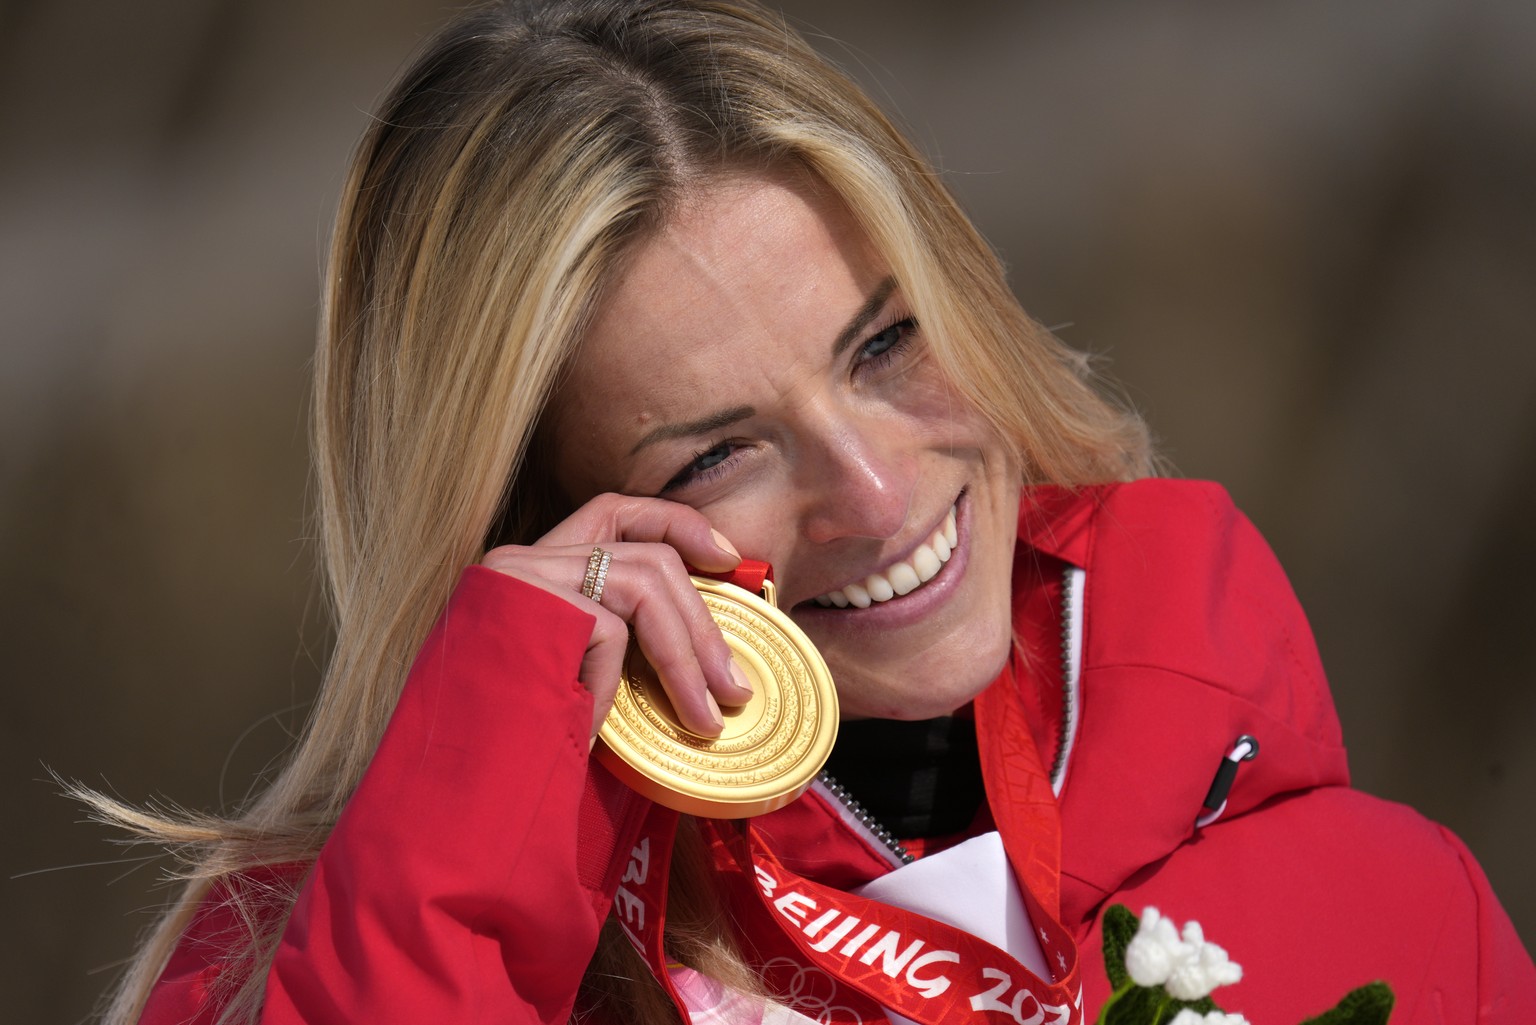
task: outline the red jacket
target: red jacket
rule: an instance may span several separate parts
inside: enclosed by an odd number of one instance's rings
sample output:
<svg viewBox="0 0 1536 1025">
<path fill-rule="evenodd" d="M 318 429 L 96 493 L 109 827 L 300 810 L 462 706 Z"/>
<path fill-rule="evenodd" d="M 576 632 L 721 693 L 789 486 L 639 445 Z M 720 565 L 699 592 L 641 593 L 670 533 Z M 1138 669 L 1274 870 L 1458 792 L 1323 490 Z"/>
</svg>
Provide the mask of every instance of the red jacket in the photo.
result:
<svg viewBox="0 0 1536 1025">
<path fill-rule="evenodd" d="M 1078 491 L 1034 488 L 1021 506 L 1013 614 L 1023 648 L 1017 665 L 1043 759 L 1061 753 L 1062 917 L 1082 947 L 1089 1018 L 1106 995 L 1096 922 L 1107 904 L 1152 905 L 1178 920 L 1195 919 L 1245 967 L 1244 981 L 1216 992 L 1218 1002 L 1256 1022 L 1299 1023 L 1366 981 L 1386 979 L 1398 995 L 1393 1023 L 1536 1021 L 1536 971 L 1473 858 L 1453 835 L 1407 809 L 1350 790 L 1338 723 L 1306 622 L 1270 550 L 1217 486 L 1151 479 Z M 469 568 L 416 662 L 380 749 L 304 884 L 268 978 L 263 1022 L 564 1022 L 612 897 L 625 836 L 644 806 L 588 780 L 589 695 L 575 682 L 592 619 L 555 597 L 487 569 Z M 890 869 L 878 843 L 815 791 L 759 822 L 785 864 L 831 885 L 852 885 Z M 206 903 L 165 969 L 142 1018 L 150 1024 L 214 1021 L 226 947 L 242 927 L 219 891 Z M 1219 763 L 1242 734 L 1258 739 L 1260 756 L 1241 765 L 1222 816 L 1202 829 L 1194 824 Z"/>
</svg>

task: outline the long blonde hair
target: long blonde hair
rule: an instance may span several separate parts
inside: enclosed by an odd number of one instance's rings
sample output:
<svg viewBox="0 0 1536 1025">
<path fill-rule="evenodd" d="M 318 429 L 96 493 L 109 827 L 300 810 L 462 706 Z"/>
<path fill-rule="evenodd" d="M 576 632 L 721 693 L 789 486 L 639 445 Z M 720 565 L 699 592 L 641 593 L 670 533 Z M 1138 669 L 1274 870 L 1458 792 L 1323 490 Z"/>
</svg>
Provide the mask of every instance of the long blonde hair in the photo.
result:
<svg viewBox="0 0 1536 1025">
<path fill-rule="evenodd" d="M 184 854 L 188 883 L 127 974 L 107 1019 L 133 1021 L 182 929 L 211 886 L 259 866 L 313 860 L 369 762 L 403 686 L 408 667 L 464 566 L 477 561 L 491 542 L 531 541 L 563 513 L 533 444 L 546 403 L 623 256 L 695 189 L 726 173 L 787 170 L 809 176 L 839 195 L 891 267 L 952 385 L 1014 446 L 1028 480 L 1083 482 L 1136 477 L 1151 470 L 1141 421 L 1097 393 L 1084 361 L 1026 318 L 1007 286 L 999 262 L 920 154 L 850 80 L 824 61 L 779 18 L 743 0 L 574 0 L 535 8 L 506 4 L 473 10 L 435 37 L 392 89 L 358 147 L 344 190 L 332 243 L 316 368 L 314 440 L 320 526 L 337 638 L 323 688 L 290 763 L 262 796 L 229 819 L 138 812 L 93 796 L 102 814 Z M 233 887 L 251 922 L 247 945 L 228 954 L 246 972 L 225 1012 L 229 1021 L 254 1016 L 265 970 L 292 895 L 249 896 Z M 727 976 L 732 973 L 731 944 L 699 915 L 692 926 L 681 915 L 675 926 L 679 945 Z M 642 968 L 631 985 L 658 1021 L 671 1012 L 651 998 Z M 700 885 L 684 858 L 679 888 Z M 605 940 L 600 959 L 623 961 L 624 953 Z"/>
</svg>

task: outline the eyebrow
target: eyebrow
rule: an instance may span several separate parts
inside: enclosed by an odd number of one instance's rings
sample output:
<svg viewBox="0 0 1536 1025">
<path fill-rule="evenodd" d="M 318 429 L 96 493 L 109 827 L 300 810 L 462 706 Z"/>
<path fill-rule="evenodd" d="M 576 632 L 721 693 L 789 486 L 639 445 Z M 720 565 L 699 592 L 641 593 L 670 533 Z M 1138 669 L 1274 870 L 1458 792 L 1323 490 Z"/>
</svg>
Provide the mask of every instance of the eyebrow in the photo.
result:
<svg viewBox="0 0 1536 1025">
<path fill-rule="evenodd" d="M 656 442 L 709 434 L 755 415 L 755 407 L 744 405 L 719 411 L 695 420 L 659 426 L 644 435 L 629 453 L 631 457 L 647 446 Z"/>
<path fill-rule="evenodd" d="M 632 457 L 646 447 L 657 442 L 710 434 L 755 415 L 757 410 L 753 406 L 743 405 L 715 412 L 695 420 L 659 426 L 646 433 L 629 452 Z M 861 333 L 883 308 L 896 288 L 895 277 L 887 276 L 875 289 L 842 329 L 832 346 L 832 355 L 835 360 Z"/>
</svg>

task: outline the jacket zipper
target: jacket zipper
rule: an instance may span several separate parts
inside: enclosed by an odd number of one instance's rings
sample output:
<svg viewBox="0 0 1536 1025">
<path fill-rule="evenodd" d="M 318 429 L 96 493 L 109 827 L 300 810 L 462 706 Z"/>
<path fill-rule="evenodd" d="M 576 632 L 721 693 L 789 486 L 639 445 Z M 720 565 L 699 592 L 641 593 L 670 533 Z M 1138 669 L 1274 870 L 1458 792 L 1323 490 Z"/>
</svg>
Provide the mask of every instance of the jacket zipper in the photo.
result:
<svg viewBox="0 0 1536 1025">
<path fill-rule="evenodd" d="M 820 790 L 835 799 L 845 813 L 844 819 L 851 824 L 856 824 L 899 865 L 911 864 L 915 859 L 850 793 L 827 772 L 821 771 L 816 780 Z"/>
<path fill-rule="evenodd" d="M 1079 690 L 1082 650 L 1085 570 L 1069 565 L 1064 569 L 1061 609 L 1061 660 L 1060 664 L 1062 709 L 1057 734 L 1057 744 L 1049 773 L 1053 792 L 1059 796 L 1064 785 L 1065 773 L 1075 740 L 1080 717 L 1080 697 Z"/>
<path fill-rule="evenodd" d="M 1080 677 L 1084 570 L 1069 565 L 1063 572 L 1063 599 L 1061 605 L 1061 664 L 1062 709 L 1050 774 L 1053 792 L 1060 794 L 1078 723 L 1079 701 L 1078 686 Z M 844 812 L 844 820 L 857 826 L 897 864 L 904 865 L 914 862 L 913 856 L 829 773 L 822 771 L 815 780 L 821 791 L 835 800 Z"/>
</svg>

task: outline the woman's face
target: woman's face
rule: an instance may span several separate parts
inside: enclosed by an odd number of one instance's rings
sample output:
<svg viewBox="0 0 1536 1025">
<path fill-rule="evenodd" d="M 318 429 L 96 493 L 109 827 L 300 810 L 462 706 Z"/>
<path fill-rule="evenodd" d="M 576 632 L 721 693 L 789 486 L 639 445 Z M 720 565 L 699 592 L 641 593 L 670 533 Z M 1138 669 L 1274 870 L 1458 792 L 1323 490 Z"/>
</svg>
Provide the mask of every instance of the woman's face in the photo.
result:
<svg viewBox="0 0 1536 1025">
<path fill-rule="evenodd" d="M 943 378 L 889 270 L 840 203 L 787 179 L 745 178 L 705 190 L 633 256 L 602 305 L 553 408 L 557 482 L 577 504 L 603 491 L 661 497 L 697 508 L 746 556 L 772 563 L 781 604 L 829 661 L 845 717 L 925 718 L 951 712 L 984 688 L 1001 668 L 1011 643 L 1009 580 L 1021 476 L 1005 447 Z"/>
</svg>

